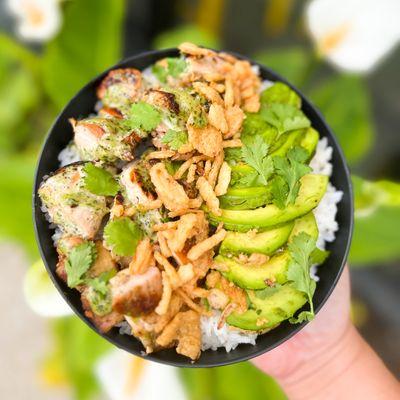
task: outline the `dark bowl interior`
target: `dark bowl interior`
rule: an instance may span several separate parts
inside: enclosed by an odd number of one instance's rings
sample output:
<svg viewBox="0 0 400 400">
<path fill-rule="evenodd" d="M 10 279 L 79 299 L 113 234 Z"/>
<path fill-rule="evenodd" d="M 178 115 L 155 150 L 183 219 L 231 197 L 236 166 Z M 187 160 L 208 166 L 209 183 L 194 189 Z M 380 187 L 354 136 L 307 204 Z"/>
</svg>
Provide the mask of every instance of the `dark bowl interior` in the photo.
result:
<svg viewBox="0 0 400 400">
<path fill-rule="evenodd" d="M 153 354 L 145 355 L 142 345 L 133 336 L 120 335 L 116 327 L 106 334 L 99 333 L 89 319 L 84 316 L 78 292 L 69 288 L 55 273 L 57 254 L 51 238 L 53 232 L 41 211 L 37 190 L 44 177 L 58 168 L 57 154 L 72 140 L 73 133 L 68 118 L 82 118 L 93 112 L 96 101 L 96 87 L 108 71 L 105 72 L 90 82 L 71 100 L 58 117 L 47 136 L 40 155 L 35 178 L 33 207 L 36 236 L 43 260 L 54 284 L 77 315 L 99 334 L 118 347 L 138 356 L 151 360 L 175 366 L 186 367 L 211 367 L 224 365 L 246 360 L 259 355 L 272 349 L 287 340 L 305 326 L 306 324 L 292 325 L 286 321 L 269 333 L 259 336 L 255 346 L 242 344 L 228 354 L 224 349 L 203 351 L 200 359 L 194 363 L 184 357 L 177 354 L 174 349 L 164 350 Z M 318 110 L 295 88 L 274 72 L 259 64 L 262 78 L 274 81 L 282 81 L 289 84 L 302 97 L 303 105 L 302 109 L 322 137 L 327 137 L 329 145 L 333 147 L 333 174 L 330 181 L 336 188 L 344 192 L 343 200 L 338 205 L 337 221 L 340 227 L 337 233 L 336 240 L 327 247 L 331 253 L 329 258 L 319 270 L 320 279 L 314 297 L 315 309 L 319 311 L 333 290 L 340 276 L 345 264 L 350 244 L 353 224 L 353 211 L 351 183 L 347 166 L 342 152 L 332 132 Z M 126 59 L 110 69 L 125 67 L 144 68 L 164 57 L 178 55 L 177 49 L 148 52 Z M 247 58 L 234 54 L 240 58 Z"/>
</svg>

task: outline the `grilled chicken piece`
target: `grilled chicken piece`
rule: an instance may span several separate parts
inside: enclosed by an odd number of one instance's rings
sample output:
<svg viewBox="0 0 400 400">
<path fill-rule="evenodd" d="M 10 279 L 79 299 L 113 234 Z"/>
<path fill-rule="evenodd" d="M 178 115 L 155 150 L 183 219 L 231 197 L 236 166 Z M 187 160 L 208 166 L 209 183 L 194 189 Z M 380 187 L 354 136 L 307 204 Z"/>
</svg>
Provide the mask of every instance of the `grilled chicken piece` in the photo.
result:
<svg viewBox="0 0 400 400">
<path fill-rule="evenodd" d="M 93 312 L 88 299 L 89 287 L 82 292 L 81 297 L 82 304 L 86 317 L 90 318 L 95 326 L 102 332 L 105 333 L 109 331 L 113 327 L 124 319 L 123 315 L 115 311 L 112 311 L 108 314 L 101 316 L 97 315 Z"/>
<path fill-rule="evenodd" d="M 162 285 L 161 274 L 158 268 L 154 267 L 150 267 L 144 274 L 132 274 L 126 269 L 121 271 L 114 277 L 110 281 L 111 286 L 112 306 L 114 311 L 132 316 L 138 316 L 152 312 L 159 302 L 162 295 Z"/>
<path fill-rule="evenodd" d="M 144 173 L 148 174 L 148 171 L 145 166 L 140 164 L 143 161 L 141 161 L 128 164 L 121 173 L 120 178 L 120 182 L 125 192 L 125 196 L 131 206 L 142 206 L 144 207 L 154 200 L 154 196 L 148 191 L 146 189 L 153 185 L 152 184 L 149 176 L 146 183 L 142 174 Z M 162 222 L 162 217 L 158 208 L 141 213 L 137 213 L 137 221 L 147 236 L 151 237 L 155 234 L 152 229 L 153 225 L 158 224 Z M 144 172 L 139 175 L 138 171 L 139 168 Z"/>
<path fill-rule="evenodd" d="M 200 356 L 201 346 L 201 339 L 200 318 L 199 314 L 192 310 L 183 312 L 179 312 L 167 326 L 157 339 L 156 344 L 164 348 L 173 346 L 177 343 L 176 352 L 195 360 Z"/>
<path fill-rule="evenodd" d="M 178 114 L 180 110 L 179 105 L 176 100 L 174 95 L 175 94 L 160 90 L 152 89 L 145 93 L 145 95 L 143 99 L 145 102 L 157 107 L 164 109 L 174 114 Z"/>
<path fill-rule="evenodd" d="M 102 220 L 107 211 L 106 201 L 105 197 L 93 194 L 85 188 L 83 177 L 83 164 L 73 164 L 60 169 L 52 176 L 46 179 L 41 185 L 38 192 L 43 204 L 46 208 L 52 222 L 59 225 L 64 234 L 75 236 L 80 236 L 86 239 L 93 239 L 99 228 Z"/>
<path fill-rule="evenodd" d="M 127 68 L 123 69 L 118 69 L 110 71 L 100 84 L 97 90 L 97 95 L 104 105 L 112 108 L 123 109 L 128 105 L 139 99 L 143 89 L 141 72 L 132 68 Z"/>
<path fill-rule="evenodd" d="M 125 189 L 126 196 L 131 204 L 131 205 L 135 206 L 140 205 L 144 205 L 154 200 L 154 198 L 152 194 L 145 190 L 146 183 L 141 181 L 141 176 L 138 172 L 138 162 L 133 162 L 124 167 L 120 175 L 120 183 Z"/>
<path fill-rule="evenodd" d="M 120 118 L 107 118 L 95 117 L 78 121 L 70 119 L 74 132 L 74 141 L 82 159 L 87 160 L 99 160 L 113 162 L 119 159 L 126 161 L 130 161 L 134 159 L 133 150 L 140 138 L 135 134 L 126 130 L 121 124 Z"/>
</svg>

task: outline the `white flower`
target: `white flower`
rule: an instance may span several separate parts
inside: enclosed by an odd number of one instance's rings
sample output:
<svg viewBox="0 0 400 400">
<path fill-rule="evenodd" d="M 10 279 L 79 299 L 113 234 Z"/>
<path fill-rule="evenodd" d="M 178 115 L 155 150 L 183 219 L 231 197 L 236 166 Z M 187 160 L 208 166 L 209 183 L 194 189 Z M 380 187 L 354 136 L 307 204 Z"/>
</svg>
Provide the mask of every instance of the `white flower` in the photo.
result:
<svg viewBox="0 0 400 400">
<path fill-rule="evenodd" d="M 400 39 L 400 25 L 398 21 L 400 14 L 400 0 L 311 0 L 306 9 L 306 20 L 311 35 L 315 42 L 318 52 L 329 61 L 341 69 L 356 72 L 369 72 L 396 46 Z"/>
<path fill-rule="evenodd" d="M 28 270 L 25 275 L 23 287 L 25 298 L 28 304 L 34 312 L 44 317 L 60 317 L 74 314 L 72 310 L 64 300 L 51 281 L 41 259 L 32 265 Z"/>
<path fill-rule="evenodd" d="M 150 400 L 162 398 L 164 400 L 185 400 L 186 398 L 183 387 L 178 377 L 176 368 L 144 360 L 121 350 L 115 349 L 100 359 L 96 367 L 96 374 L 99 381 L 105 392 L 111 400 Z"/>
<path fill-rule="evenodd" d="M 17 18 L 17 34 L 23 39 L 31 41 L 47 41 L 57 34 L 61 25 L 61 19 L 60 0 L 7 0 L 8 10 Z"/>
</svg>

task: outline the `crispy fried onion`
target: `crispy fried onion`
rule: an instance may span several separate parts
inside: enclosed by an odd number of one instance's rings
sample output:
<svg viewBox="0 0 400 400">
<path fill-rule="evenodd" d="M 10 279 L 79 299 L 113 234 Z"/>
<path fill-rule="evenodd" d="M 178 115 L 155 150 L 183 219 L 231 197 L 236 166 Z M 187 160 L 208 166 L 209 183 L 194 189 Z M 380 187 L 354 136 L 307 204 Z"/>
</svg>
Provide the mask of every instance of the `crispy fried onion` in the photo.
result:
<svg viewBox="0 0 400 400">
<path fill-rule="evenodd" d="M 159 198 L 163 203 L 168 210 L 173 211 L 178 211 L 189 208 L 189 198 L 186 193 L 184 189 L 168 172 L 164 164 L 160 162 L 151 167 L 150 172 L 150 176 L 151 180 L 154 185 Z"/>
<path fill-rule="evenodd" d="M 210 250 L 223 241 L 226 236 L 226 232 L 227 233 L 225 229 L 221 229 L 220 231 L 197 244 L 190 249 L 187 255 L 188 259 L 194 261 L 192 260 L 197 260 L 200 256 L 209 250 Z"/>
<path fill-rule="evenodd" d="M 129 272 L 133 274 L 143 274 L 151 266 L 155 265 L 153 254 L 152 246 L 148 237 L 147 237 L 140 241 L 136 249 L 135 255 L 129 265 Z"/>
<path fill-rule="evenodd" d="M 221 211 L 219 207 L 219 200 L 214 192 L 212 187 L 210 183 L 208 182 L 206 178 L 200 176 L 196 183 L 196 187 L 197 187 L 201 196 L 206 203 L 211 212 L 218 216 L 221 215 Z"/>
</svg>

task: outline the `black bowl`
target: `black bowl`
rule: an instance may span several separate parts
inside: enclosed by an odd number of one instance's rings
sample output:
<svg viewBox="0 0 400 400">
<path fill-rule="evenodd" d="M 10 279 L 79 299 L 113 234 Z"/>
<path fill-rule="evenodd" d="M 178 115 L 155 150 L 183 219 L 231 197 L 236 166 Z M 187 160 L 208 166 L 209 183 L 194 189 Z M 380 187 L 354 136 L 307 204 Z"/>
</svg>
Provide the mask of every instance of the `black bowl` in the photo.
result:
<svg viewBox="0 0 400 400">
<path fill-rule="evenodd" d="M 106 71 L 87 84 L 68 104 L 57 118 L 46 138 L 40 156 L 35 176 L 33 208 L 36 236 L 40 251 L 48 272 L 58 290 L 77 315 L 99 334 L 118 347 L 138 356 L 165 364 L 182 367 L 209 367 L 220 366 L 242 361 L 258 356 L 276 347 L 291 337 L 303 328 L 306 324 L 292 325 L 286 321 L 269 333 L 259 336 L 255 346 L 242 344 L 228 354 L 223 348 L 216 351 L 209 350 L 202 352 L 201 357 L 194 364 L 188 359 L 177 354 L 174 349 L 164 350 L 153 354 L 145 355 L 141 343 L 132 336 L 119 334 L 118 328 L 114 328 L 106 334 L 100 333 L 88 318 L 84 316 L 78 291 L 69 288 L 55 273 L 57 254 L 51 238 L 53 232 L 40 208 L 40 200 L 37 194 L 38 188 L 44 177 L 58 168 L 57 154 L 71 141 L 73 133 L 68 119 L 85 117 L 93 112 L 96 101 L 96 88 L 108 71 Z M 333 147 L 333 174 L 330 181 L 336 188 L 344 192 L 343 200 L 338 205 L 337 221 L 340 227 L 337 233 L 335 241 L 328 246 L 331 253 L 329 258 L 319 270 L 320 279 L 314 297 L 315 308 L 317 313 L 331 294 L 343 270 L 350 246 L 353 224 L 353 207 L 351 181 L 344 156 L 331 130 L 316 107 L 295 88 L 274 72 L 259 64 L 262 79 L 285 82 L 301 96 L 303 104 L 302 109 L 322 137 L 327 137 L 329 145 Z M 110 69 L 129 67 L 143 69 L 161 58 L 179 55 L 176 48 L 167 50 L 147 52 L 124 60 Z M 234 54 L 239 58 L 247 58 Z"/>
</svg>

